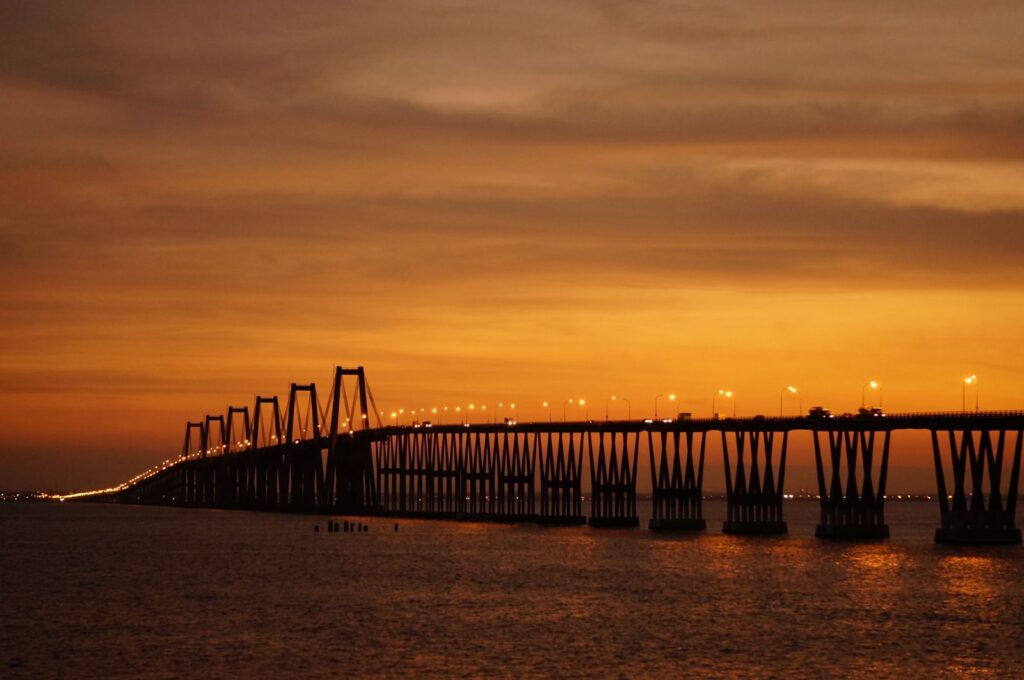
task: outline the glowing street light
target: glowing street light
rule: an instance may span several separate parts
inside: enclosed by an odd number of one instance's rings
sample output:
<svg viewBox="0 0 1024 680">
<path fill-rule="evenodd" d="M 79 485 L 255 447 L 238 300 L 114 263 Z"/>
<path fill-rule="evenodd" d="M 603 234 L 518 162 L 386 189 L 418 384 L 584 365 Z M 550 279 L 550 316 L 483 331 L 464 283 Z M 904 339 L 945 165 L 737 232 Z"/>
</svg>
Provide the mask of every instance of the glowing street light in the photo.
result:
<svg viewBox="0 0 1024 680">
<path fill-rule="evenodd" d="M 606 420 L 610 419 L 609 418 L 608 407 L 608 402 L 613 401 L 621 401 L 627 403 L 627 420 L 631 420 L 631 403 L 629 399 L 624 397 L 617 397 L 616 395 L 612 395 L 606 402 Z"/>
<path fill-rule="evenodd" d="M 882 408 L 882 399 L 881 386 L 876 380 L 870 380 L 862 386 L 862 408 L 866 408 L 866 390 L 870 388 L 879 392 L 879 408 Z"/>
<path fill-rule="evenodd" d="M 585 408 L 585 420 L 589 421 L 589 405 L 585 399 L 581 398 L 577 400 L 579 405 L 580 406 Z"/>
<path fill-rule="evenodd" d="M 716 404 L 716 398 L 719 396 L 733 400 L 733 417 L 736 417 L 736 404 L 733 391 L 724 389 L 720 389 L 713 395 L 712 406 L 712 417 L 717 417 Z"/>
<path fill-rule="evenodd" d="M 798 415 L 802 414 L 802 393 L 795 387 L 791 385 L 782 389 L 780 396 L 780 417 L 783 417 L 783 398 L 787 392 L 798 396 L 799 402 Z"/>
<path fill-rule="evenodd" d="M 962 384 L 963 391 L 962 392 L 962 410 L 966 412 L 966 394 L 967 386 L 970 385 L 975 387 L 975 411 L 978 412 L 979 408 L 979 395 L 978 380 L 977 376 L 972 374 L 971 376 L 963 379 Z"/>
<path fill-rule="evenodd" d="M 658 419 L 658 402 L 661 397 L 666 396 L 663 394 L 659 394 L 655 397 L 654 406 L 654 419 Z M 677 396 L 673 393 L 668 395 L 668 399 L 671 401 L 675 401 Z"/>
<path fill-rule="evenodd" d="M 552 420 L 552 409 L 549 402 L 545 401 L 541 403 L 543 407 L 548 409 L 549 413 L 549 422 L 553 421 Z"/>
<path fill-rule="evenodd" d="M 460 422 L 460 424 L 464 424 L 464 422 L 462 416 L 462 411 L 461 406 L 457 406 L 456 405 L 455 410 L 458 415 Z"/>
<path fill-rule="evenodd" d="M 466 417 L 466 421 L 467 423 L 471 423 L 472 416 L 472 412 L 475 411 L 475 404 L 470 404 L 468 407 L 468 412 Z"/>
<path fill-rule="evenodd" d="M 563 404 L 563 422 L 566 422 L 566 407 L 568 404 L 572 404 L 574 400 L 572 399 L 567 399 Z"/>
</svg>

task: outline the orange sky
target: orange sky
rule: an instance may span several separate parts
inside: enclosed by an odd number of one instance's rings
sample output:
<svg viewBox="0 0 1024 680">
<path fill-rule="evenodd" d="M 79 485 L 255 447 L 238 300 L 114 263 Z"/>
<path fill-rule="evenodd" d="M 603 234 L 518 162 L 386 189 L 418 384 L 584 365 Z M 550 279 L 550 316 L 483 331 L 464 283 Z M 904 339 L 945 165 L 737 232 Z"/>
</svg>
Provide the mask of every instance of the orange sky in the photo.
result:
<svg viewBox="0 0 1024 680">
<path fill-rule="evenodd" d="M 177 450 L 184 420 L 285 390 L 290 380 L 327 382 L 333 364 L 364 365 L 383 409 L 516 400 L 524 417 L 547 417 L 539 402 L 586 396 L 600 416 L 609 393 L 632 398 L 634 415 L 649 415 L 655 393 L 677 391 L 683 409 L 706 414 L 716 388 L 733 388 L 740 415 L 777 412 L 779 389 L 798 384 L 808 405 L 855 410 L 864 381 L 878 379 L 890 410 L 959 408 L 963 375 L 979 374 L 983 408 L 1022 408 L 1024 312 L 1024 13 L 1017 2 L 795 3 L 514 3 L 501 10 L 488 3 L 175 3 L 14 1 L 0 8 L 0 426 L 0 488 L 88 487 L 116 482 Z M 908 472 L 892 480 L 927 491 L 932 483 L 925 450 L 907 444 L 892 455 Z"/>
</svg>

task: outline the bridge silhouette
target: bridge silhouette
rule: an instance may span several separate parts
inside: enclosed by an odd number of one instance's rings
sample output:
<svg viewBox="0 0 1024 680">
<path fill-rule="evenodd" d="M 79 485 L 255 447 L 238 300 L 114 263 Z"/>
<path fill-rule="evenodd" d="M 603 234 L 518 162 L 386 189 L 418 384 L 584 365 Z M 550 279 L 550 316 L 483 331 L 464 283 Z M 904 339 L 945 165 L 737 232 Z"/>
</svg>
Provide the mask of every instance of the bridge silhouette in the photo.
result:
<svg viewBox="0 0 1024 680">
<path fill-rule="evenodd" d="M 888 538 L 885 505 L 891 434 L 898 430 L 925 430 L 931 433 L 940 521 L 934 540 L 945 543 L 1022 543 L 1015 516 L 1024 427 L 1024 411 L 884 414 L 870 410 L 849 418 L 824 414 L 794 417 L 644 419 L 624 421 L 530 422 L 382 425 L 363 368 L 336 368 L 329 397 L 321 404 L 314 384 L 292 384 L 285 409 L 276 397 L 257 397 L 254 406 L 229 407 L 226 413 L 187 423 L 181 455 L 115 488 L 92 496 L 120 502 L 182 506 L 553 524 L 588 524 L 594 527 L 637 527 L 637 462 L 646 454 L 651 469 L 653 515 L 647 526 L 653 530 L 705 530 L 702 504 L 707 443 L 720 438 L 728 514 L 722 529 L 726 533 L 775 534 L 788 532 L 783 505 L 787 450 L 792 433 L 809 432 L 813 439 L 820 511 L 816 535 L 823 538 Z M 585 503 L 583 487 L 585 469 L 590 489 Z"/>
</svg>

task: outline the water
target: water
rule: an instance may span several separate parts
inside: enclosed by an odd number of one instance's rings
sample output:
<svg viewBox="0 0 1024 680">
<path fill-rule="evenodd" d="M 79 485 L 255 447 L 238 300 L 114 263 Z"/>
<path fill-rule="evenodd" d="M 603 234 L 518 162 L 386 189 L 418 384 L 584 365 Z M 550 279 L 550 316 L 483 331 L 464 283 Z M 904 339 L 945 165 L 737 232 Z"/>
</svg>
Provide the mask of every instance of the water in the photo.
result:
<svg viewBox="0 0 1024 680">
<path fill-rule="evenodd" d="M 817 505 L 790 501 L 786 508 L 791 534 L 780 538 L 746 538 L 719 535 L 724 504 L 708 502 L 709 533 L 669 537 L 644 530 L 602 530 L 402 520 L 397 534 L 391 521 L 371 518 L 369 534 L 326 534 L 323 517 L 245 512 L 76 504 L 0 504 L 0 677 L 175 677 L 516 676 L 782 676 L 949 676 L 967 673 L 1005 677 L 1024 677 L 1024 552 L 1019 547 L 965 548 L 934 545 L 937 508 L 929 503 L 890 503 L 891 541 L 840 543 L 813 539 Z"/>
</svg>

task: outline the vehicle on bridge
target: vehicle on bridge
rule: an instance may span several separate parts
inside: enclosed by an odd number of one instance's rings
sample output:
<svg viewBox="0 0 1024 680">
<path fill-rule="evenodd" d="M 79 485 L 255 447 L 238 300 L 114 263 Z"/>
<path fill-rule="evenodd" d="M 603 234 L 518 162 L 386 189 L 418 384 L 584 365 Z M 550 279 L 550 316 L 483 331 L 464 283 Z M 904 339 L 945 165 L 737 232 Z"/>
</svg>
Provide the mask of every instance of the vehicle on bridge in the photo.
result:
<svg viewBox="0 0 1024 680">
<path fill-rule="evenodd" d="M 858 412 L 858 416 L 861 417 L 868 418 L 885 417 L 885 414 L 882 408 L 876 407 L 869 408 L 860 408 Z"/>
</svg>

